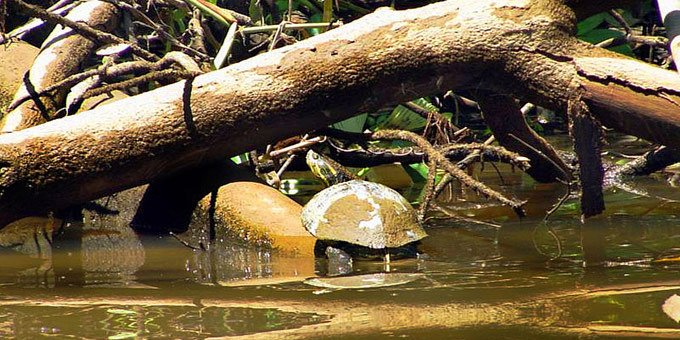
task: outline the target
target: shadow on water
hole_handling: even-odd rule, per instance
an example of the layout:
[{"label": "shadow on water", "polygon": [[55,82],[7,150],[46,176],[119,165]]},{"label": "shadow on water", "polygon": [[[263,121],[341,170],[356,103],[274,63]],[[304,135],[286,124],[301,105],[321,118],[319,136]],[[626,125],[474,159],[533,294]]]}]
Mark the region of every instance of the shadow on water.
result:
[{"label": "shadow on water", "polygon": [[[246,247],[232,240],[216,240],[205,250],[191,250],[170,237],[138,236],[128,226],[135,212],[85,212],[84,223],[31,218],[3,230],[0,240],[0,336],[32,339],[37,335],[118,339],[138,337],[198,338],[232,336],[265,338],[381,338],[388,337],[441,338],[543,338],[680,336],[680,327],[662,307],[665,300],[680,292],[680,228],[678,192],[655,179],[638,182],[653,195],[641,196],[614,190],[607,192],[607,214],[580,224],[575,201],[568,201],[546,224],[541,213],[560,198],[562,187],[535,184],[524,176],[504,172],[504,190],[529,200],[529,217],[519,221],[509,210],[467,197],[459,192],[449,207],[461,215],[499,224],[501,228],[459,221],[431,220],[428,225],[429,236],[418,245],[423,257],[393,261],[387,269],[383,262],[354,261],[351,274],[308,280],[328,271],[326,260],[279,254],[265,247]],[[485,171],[482,175],[496,178],[494,171]]]}]

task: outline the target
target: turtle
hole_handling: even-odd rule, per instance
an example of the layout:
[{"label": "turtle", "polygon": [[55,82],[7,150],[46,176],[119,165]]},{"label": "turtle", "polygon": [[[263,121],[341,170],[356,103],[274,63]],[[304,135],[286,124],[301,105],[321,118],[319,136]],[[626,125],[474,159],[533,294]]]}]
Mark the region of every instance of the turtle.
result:
[{"label": "turtle", "polygon": [[362,180],[332,160],[309,149],[306,156],[306,161],[313,173],[321,179],[328,187],[318,193],[304,206],[301,216],[304,227],[319,240],[340,242],[363,247],[373,250],[384,250],[385,260],[389,262],[390,249],[398,249],[420,240],[427,236],[419,220],[416,212],[407,200],[395,190],[380,184]]}]

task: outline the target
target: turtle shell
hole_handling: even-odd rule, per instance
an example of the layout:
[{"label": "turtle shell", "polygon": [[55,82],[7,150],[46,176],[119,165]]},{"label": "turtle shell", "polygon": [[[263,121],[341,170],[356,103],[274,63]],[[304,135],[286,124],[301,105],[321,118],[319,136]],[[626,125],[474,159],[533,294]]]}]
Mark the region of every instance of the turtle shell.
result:
[{"label": "turtle shell", "polygon": [[304,207],[302,213],[302,222],[309,232],[320,240],[341,241],[376,249],[395,248],[424,238],[427,234],[418,222],[416,213],[407,200],[394,190],[380,184],[359,180],[354,180],[334,185],[316,194]]}]

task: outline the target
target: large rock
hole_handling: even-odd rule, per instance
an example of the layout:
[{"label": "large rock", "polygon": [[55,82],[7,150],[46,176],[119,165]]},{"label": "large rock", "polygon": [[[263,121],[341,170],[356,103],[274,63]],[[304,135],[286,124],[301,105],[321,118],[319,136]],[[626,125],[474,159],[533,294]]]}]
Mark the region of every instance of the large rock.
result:
[{"label": "large rock", "polygon": [[21,42],[15,42],[1,47],[0,50],[0,84],[0,113],[4,115],[6,107],[11,99],[12,95],[22,82],[24,75],[31,66],[40,49],[29,44]]},{"label": "large rock", "polygon": [[222,186],[216,192],[216,198],[211,194],[200,200],[198,209],[214,212],[216,231],[218,238],[223,234],[234,236],[249,243],[269,245],[274,249],[288,253],[313,256],[314,245],[316,240],[303,226],[300,218],[302,209],[300,205],[277,190],[269,186],[253,182],[234,182]]}]

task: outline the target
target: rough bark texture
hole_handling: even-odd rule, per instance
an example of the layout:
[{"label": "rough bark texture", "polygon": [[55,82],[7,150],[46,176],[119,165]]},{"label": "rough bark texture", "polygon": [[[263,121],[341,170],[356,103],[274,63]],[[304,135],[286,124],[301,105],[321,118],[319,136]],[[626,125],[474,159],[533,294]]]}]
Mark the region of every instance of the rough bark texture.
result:
[{"label": "rough bark texture", "polygon": [[634,160],[627,163],[616,170],[616,174],[620,176],[645,176],[664,169],[664,168],[680,161],[680,150],[662,146],[652,151],[648,152]]},{"label": "rough bark texture", "polygon": [[[81,71],[82,65],[91,54],[96,46],[94,42],[74,33],[71,29],[58,26],[45,41],[39,54],[36,58],[30,71],[25,74],[22,85],[16,93],[15,98],[20,98],[40,91],[72,75]],[[64,106],[64,101],[70,88],[56,90],[53,96],[47,97],[42,97],[26,101],[3,117],[0,123],[0,131],[5,132],[14,131],[34,126],[55,118],[59,109]],[[67,15],[68,19],[84,22],[91,26],[107,31],[116,26],[118,21],[118,13],[116,7],[109,3],[100,1],[86,1],[75,8]]]},{"label": "rough bark texture", "polygon": [[246,151],[261,145],[347,118],[356,112],[367,111],[449,89],[480,88],[506,94],[563,112],[567,111],[572,84],[583,90],[583,99],[593,115],[608,126],[673,147],[680,147],[679,81],[674,74],[579,42],[573,37],[575,14],[561,2],[553,0],[444,1],[417,9],[396,12],[384,9],[333,31],[196,78],[164,87],[71,117],[67,117],[32,128],[0,136],[0,225],[20,217],[84,201],[149,181],[197,164]]}]

